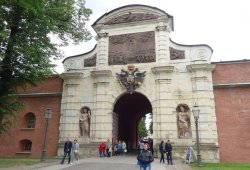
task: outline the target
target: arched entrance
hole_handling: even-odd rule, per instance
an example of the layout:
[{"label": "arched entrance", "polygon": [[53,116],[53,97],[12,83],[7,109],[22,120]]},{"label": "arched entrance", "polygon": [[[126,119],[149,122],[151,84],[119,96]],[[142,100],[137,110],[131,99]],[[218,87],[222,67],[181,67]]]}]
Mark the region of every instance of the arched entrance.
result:
[{"label": "arched entrance", "polygon": [[135,92],[131,94],[127,93],[123,94],[116,102],[114,106],[113,115],[113,138],[115,139],[124,140],[127,144],[127,148],[130,149],[135,149],[137,144],[138,138],[138,124],[141,118],[147,114],[152,112],[152,107],[150,102],[147,97],[140,93]]}]

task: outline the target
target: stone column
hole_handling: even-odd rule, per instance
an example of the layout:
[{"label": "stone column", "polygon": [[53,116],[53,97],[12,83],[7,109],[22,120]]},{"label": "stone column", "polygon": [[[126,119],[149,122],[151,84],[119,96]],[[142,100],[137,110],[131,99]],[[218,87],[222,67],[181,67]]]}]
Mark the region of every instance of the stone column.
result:
[{"label": "stone column", "polygon": [[108,38],[108,33],[98,33],[97,36],[97,48],[98,46],[97,53],[97,64],[96,66],[98,67],[103,66],[107,66],[108,64],[108,41],[109,43]]},{"label": "stone column", "polygon": [[156,104],[154,109],[153,107],[153,138],[159,140],[169,138],[174,138],[176,130],[176,123],[172,123],[177,120],[175,120],[175,114],[173,117],[173,114],[172,110],[174,106],[174,103],[170,100],[172,100],[171,92],[169,86],[171,83],[171,75],[174,69],[174,66],[162,66],[158,67],[153,67],[152,70],[155,75],[156,87]]},{"label": "stone column", "polygon": [[59,132],[60,130],[59,138],[59,142],[65,141],[67,137],[71,138],[71,139],[79,137],[79,111],[80,107],[78,106],[79,102],[79,87],[81,79],[83,75],[83,73],[79,72],[71,72],[69,73],[64,73],[60,76],[64,79],[63,92],[61,106],[61,114]]},{"label": "stone column", "polygon": [[110,140],[112,137],[112,108],[112,104],[109,102],[108,97],[108,87],[110,83],[110,77],[112,73],[110,70],[95,70],[97,71],[92,71],[91,74],[94,78],[95,80],[94,82],[95,86],[94,103],[94,107],[92,113],[93,114],[91,122],[91,136],[92,140],[97,141],[95,142],[105,141],[109,138]]},{"label": "stone column", "polygon": [[170,30],[169,30],[167,25],[160,25],[156,27],[156,58],[156,62],[160,64],[161,65],[165,65],[163,64],[169,63],[170,59],[169,46],[169,34]]}]

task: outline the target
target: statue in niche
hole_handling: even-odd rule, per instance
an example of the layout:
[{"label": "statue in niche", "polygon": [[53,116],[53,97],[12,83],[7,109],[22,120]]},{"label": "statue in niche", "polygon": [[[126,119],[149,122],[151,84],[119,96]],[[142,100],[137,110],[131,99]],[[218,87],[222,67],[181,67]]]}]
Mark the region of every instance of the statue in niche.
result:
[{"label": "statue in niche", "polygon": [[178,137],[181,138],[189,138],[191,137],[190,128],[191,123],[190,122],[190,110],[187,104],[179,104],[176,109],[177,113],[177,119],[178,133]]},{"label": "statue in niche", "polygon": [[91,113],[89,108],[87,107],[82,107],[80,110],[81,116],[80,114],[79,121],[80,131],[80,135],[83,137],[89,137],[90,131],[90,123]]}]

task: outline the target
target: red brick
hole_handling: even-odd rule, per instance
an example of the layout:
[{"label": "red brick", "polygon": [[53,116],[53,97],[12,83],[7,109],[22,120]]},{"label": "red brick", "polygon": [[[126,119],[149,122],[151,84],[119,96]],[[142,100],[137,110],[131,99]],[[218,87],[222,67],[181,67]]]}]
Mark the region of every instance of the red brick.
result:
[{"label": "red brick", "polygon": [[[221,162],[228,162],[249,163],[250,161],[250,124],[250,87],[229,87],[227,88],[216,88],[214,89],[217,123],[219,145],[220,149],[219,153]],[[214,84],[239,83],[245,83],[250,82],[250,65],[249,61],[244,63],[239,63],[217,64],[214,72],[213,73],[213,78]]]},{"label": "red brick", "polygon": [[[47,156],[51,157],[57,155],[59,132],[60,113],[61,95],[57,96],[50,96],[24,97],[20,97],[20,100],[25,102],[26,104],[19,114],[17,114],[16,119],[16,123],[14,127],[10,130],[8,134],[1,136],[0,156],[3,157],[26,156],[22,154],[16,154],[16,152],[20,151],[19,146],[19,141],[26,139],[32,141],[32,147],[30,157],[41,157],[42,153],[43,146],[45,134],[45,126],[46,122],[44,114],[47,108],[52,108],[53,112],[52,118],[49,121],[48,131]],[[29,88],[26,93],[39,93],[44,92],[42,93],[55,92],[62,92],[62,79],[58,77],[54,77],[46,80],[45,84],[35,87]],[[24,116],[30,112],[34,113],[36,117],[36,122],[34,130],[22,130],[19,128],[23,128],[23,124]]]}]

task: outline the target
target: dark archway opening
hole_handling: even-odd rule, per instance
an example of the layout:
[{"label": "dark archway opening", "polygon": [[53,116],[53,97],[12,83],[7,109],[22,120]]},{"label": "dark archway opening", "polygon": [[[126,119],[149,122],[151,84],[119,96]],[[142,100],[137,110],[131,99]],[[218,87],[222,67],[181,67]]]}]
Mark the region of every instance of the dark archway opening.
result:
[{"label": "dark archway opening", "polygon": [[150,102],[147,97],[140,93],[131,93],[133,94],[126,93],[119,98],[115,104],[113,112],[114,112],[118,115],[116,120],[118,125],[115,128],[113,125],[113,131],[117,131],[117,137],[113,136],[114,138],[118,138],[119,140],[123,140],[126,142],[128,150],[129,149],[136,149],[137,145],[138,137],[138,124],[141,118],[145,116],[146,114],[151,113],[152,113],[152,107]]}]

